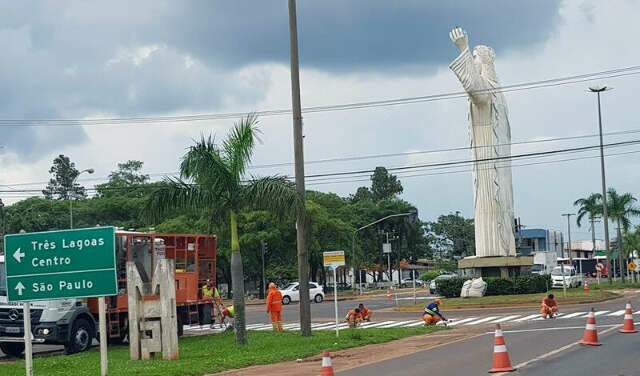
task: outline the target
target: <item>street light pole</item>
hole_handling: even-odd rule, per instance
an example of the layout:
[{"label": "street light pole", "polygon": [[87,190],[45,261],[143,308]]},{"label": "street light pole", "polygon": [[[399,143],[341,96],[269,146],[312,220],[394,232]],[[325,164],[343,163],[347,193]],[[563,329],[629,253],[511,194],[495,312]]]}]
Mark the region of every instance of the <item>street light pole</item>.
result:
[{"label": "street light pole", "polygon": [[266,289],[265,267],[265,255],[266,247],[265,242],[263,239],[261,242],[261,246],[262,266],[262,284],[261,289],[260,296],[264,298]]},{"label": "street light pole", "polygon": [[355,230],[352,234],[352,249],[351,256],[354,261],[354,272],[357,268],[359,285],[360,295],[363,293],[362,288],[362,283],[361,279],[360,270],[355,261],[355,244],[356,236],[358,232],[379,223],[391,218],[404,216],[408,216],[417,215],[417,211],[414,211],[409,212],[389,215],[363,226]]},{"label": "street light pole", "polygon": [[87,169],[80,171],[72,181],[71,184],[71,192],[69,192],[68,193],[70,204],[70,229],[73,229],[73,197],[69,196],[69,193],[73,194],[75,197],[75,192],[74,187],[75,183],[79,176],[83,173],[93,174],[94,173],[94,169],[90,168],[91,169]]},{"label": "street light pole", "polygon": [[567,246],[569,258],[571,265],[573,266],[572,250],[571,246],[571,234],[570,217],[576,215],[572,213],[566,213],[561,215],[567,217],[568,233],[568,246]]},{"label": "street light pole", "polygon": [[605,164],[603,148],[603,132],[601,110],[601,102],[600,93],[612,89],[605,86],[601,87],[590,87],[589,90],[597,94],[598,116],[599,134],[600,150],[601,172],[602,193],[603,211],[603,218],[605,242],[605,249],[607,257],[607,265],[609,270],[608,277],[609,283],[612,283],[612,270],[611,263],[610,242],[608,226],[608,217],[607,198],[606,183]]}]

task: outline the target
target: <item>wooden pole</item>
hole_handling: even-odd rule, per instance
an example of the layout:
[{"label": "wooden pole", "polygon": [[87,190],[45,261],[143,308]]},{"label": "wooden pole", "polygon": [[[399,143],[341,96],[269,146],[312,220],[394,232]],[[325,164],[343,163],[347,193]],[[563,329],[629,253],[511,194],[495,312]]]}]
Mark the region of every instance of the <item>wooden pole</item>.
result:
[{"label": "wooden pole", "polygon": [[99,319],[100,341],[100,354],[101,376],[107,376],[108,372],[108,352],[107,343],[108,337],[106,317],[106,306],[105,297],[98,297],[99,307]]}]

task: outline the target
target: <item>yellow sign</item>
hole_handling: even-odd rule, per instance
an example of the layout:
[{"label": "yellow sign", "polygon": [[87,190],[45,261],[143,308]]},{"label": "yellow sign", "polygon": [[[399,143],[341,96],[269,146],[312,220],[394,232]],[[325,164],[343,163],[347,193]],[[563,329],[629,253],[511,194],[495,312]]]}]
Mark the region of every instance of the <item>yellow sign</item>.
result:
[{"label": "yellow sign", "polygon": [[636,271],[637,266],[632,260],[628,265],[628,269],[631,271]]},{"label": "yellow sign", "polygon": [[336,268],[340,266],[345,266],[345,258],[344,251],[334,251],[332,252],[323,252],[323,263],[325,267],[329,267]]}]

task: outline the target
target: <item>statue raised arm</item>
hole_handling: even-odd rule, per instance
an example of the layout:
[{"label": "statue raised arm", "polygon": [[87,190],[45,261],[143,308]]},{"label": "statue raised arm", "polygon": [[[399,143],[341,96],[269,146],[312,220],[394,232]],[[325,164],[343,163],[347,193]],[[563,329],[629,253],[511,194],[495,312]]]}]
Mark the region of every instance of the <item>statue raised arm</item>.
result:
[{"label": "statue raised arm", "polygon": [[[469,48],[468,36],[462,28],[456,26],[449,34],[450,38],[460,52],[460,55],[451,63],[450,67],[456,75],[469,95],[474,102],[479,103],[488,101],[488,91],[493,85],[489,82],[490,78],[482,74],[487,73],[494,68],[483,68],[484,64],[493,66],[493,62],[495,55],[489,47],[483,46],[479,46],[475,48],[472,54]],[[493,76],[493,81],[495,81],[495,70]]]}]

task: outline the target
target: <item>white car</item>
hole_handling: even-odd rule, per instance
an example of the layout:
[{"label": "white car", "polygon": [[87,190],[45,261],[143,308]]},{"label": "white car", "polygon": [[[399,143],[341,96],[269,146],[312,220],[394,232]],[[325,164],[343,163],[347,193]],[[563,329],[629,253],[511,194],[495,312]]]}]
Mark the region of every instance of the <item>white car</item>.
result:
[{"label": "white car", "polygon": [[[284,305],[300,300],[299,289],[299,282],[294,282],[289,284],[280,290],[283,297],[282,301]],[[320,304],[324,299],[325,294],[324,293],[322,285],[320,285],[314,282],[309,282],[309,290],[310,300]]]},{"label": "white car", "polygon": [[458,276],[454,274],[442,274],[430,281],[429,289],[431,294],[437,294],[437,282],[443,280],[455,278]]},{"label": "white car", "polygon": [[[570,266],[564,266],[564,285],[568,288],[576,287],[581,286],[582,282],[574,267]],[[552,283],[552,288],[563,288],[563,272],[561,266],[555,266],[551,273]]]},{"label": "white car", "polygon": [[[413,287],[413,279],[403,279],[401,282],[401,287]],[[415,282],[416,287],[421,287],[424,285],[424,281],[420,280],[421,279],[416,279]]]}]

